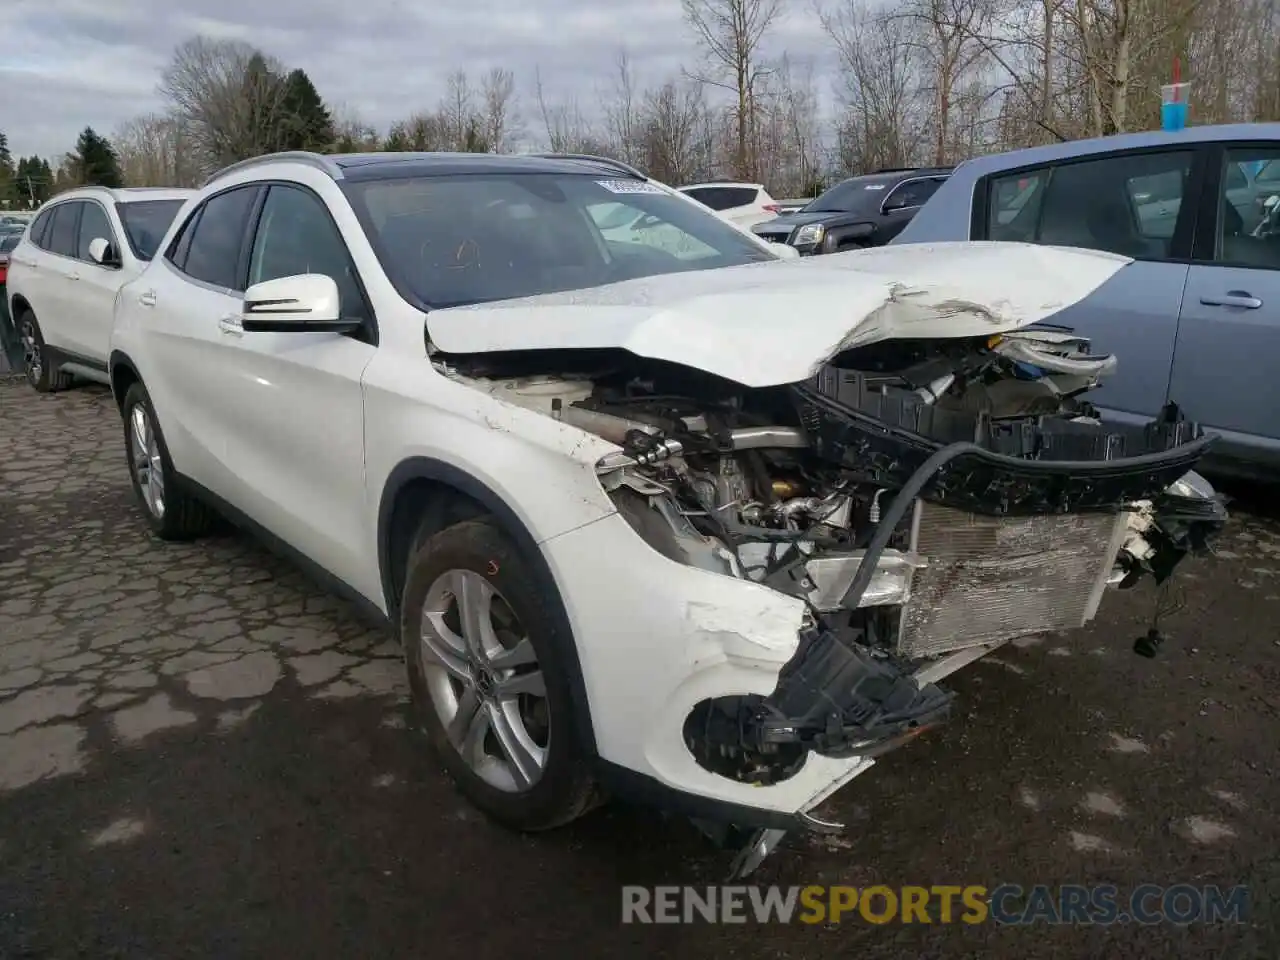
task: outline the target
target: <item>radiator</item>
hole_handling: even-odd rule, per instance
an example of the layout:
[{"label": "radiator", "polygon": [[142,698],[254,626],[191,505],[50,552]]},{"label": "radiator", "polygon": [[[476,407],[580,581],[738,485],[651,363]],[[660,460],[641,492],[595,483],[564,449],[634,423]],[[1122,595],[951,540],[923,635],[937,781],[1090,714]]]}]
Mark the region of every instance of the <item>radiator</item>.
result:
[{"label": "radiator", "polygon": [[918,500],[913,523],[913,551],[926,559],[926,566],[915,571],[910,595],[901,615],[898,654],[910,658],[928,657],[1037,633],[1078,628],[1095,614],[1127,529],[1124,513],[1053,514],[1024,517],[981,516]]}]

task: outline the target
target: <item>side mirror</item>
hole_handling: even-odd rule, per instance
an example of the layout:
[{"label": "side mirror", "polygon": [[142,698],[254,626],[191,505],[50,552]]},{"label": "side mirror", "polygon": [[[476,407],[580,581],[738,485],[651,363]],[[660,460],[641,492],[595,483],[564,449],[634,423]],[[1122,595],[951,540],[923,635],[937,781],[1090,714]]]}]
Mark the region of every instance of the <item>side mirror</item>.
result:
[{"label": "side mirror", "polygon": [[121,259],[110,242],[104,238],[99,237],[92,240],[89,246],[89,255],[92,260],[102,266],[117,268],[121,266]]},{"label": "side mirror", "polygon": [[360,327],[360,320],[345,320],[341,318],[339,290],[335,281],[329,276],[321,274],[303,274],[274,279],[253,285],[245,292],[242,315],[242,327],[245,332],[349,332]]}]

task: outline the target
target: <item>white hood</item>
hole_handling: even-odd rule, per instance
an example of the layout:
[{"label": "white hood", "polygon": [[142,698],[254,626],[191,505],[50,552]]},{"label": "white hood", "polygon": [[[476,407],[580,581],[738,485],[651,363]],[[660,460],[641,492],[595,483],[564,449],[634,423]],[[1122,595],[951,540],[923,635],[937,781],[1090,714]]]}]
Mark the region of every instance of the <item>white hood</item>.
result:
[{"label": "white hood", "polygon": [[464,354],[519,350],[620,348],[640,356],[687,365],[755,388],[779,385],[808,379],[839,351],[889,338],[961,338],[1008,332],[1040,321],[1086,297],[1131,261],[1124,257],[1095,251],[998,242],[959,242],[894,246],[794,260],[657,276],[583,290],[432,311],[426,318],[431,343],[443,352]]}]

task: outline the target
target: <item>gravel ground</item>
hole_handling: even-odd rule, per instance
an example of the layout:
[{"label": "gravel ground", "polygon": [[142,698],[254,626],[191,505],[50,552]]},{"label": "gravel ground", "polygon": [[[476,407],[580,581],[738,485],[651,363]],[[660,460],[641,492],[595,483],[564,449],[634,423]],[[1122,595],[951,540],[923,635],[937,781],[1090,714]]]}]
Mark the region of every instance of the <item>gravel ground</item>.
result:
[{"label": "gravel ground", "polygon": [[1218,557],[1189,565],[1181,610],[1166,621],[1170,642],[1154,662],[1129,652],[1154,605],[1150,590],[1111,596],[1091,629],[1006,648],[951,679],[961,703],[950,725],[889,757],[833,798],[824,813],[851,826],[841,839],[791,839],[751,879],[775,884],[941,884],[1249,884],[1252,906],[1245,925],[1043,927],[842,924],[621,926],[620,884],[719,883],[727,861],[687,825],[616,804],[556,834],[533,839],[510,835],[474,814],[405,734],[399,654],[389,639],[246,538],[229,533],[187,547],[150,541],[130,496],[117,415],[106,392],[92,387],[40,398],[15,379],[0,383],[0,677],[0,957],[471,957],[523,952],[536,956],[789,958],[1184,956],[1280,957],[1280,843],[1277,715],[1280,711],[1280,527],[1261,494],[1236,506]]}]

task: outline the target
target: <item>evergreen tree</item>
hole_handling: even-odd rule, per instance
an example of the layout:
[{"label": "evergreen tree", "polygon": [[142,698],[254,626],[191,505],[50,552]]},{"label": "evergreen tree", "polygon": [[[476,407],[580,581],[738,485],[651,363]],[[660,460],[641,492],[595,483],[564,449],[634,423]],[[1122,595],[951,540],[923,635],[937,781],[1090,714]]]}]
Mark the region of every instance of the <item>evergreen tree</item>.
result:
[{"label": "evergreen tree", "polygon": [[76,149],[71,158],[71,164],[75,177],[81,184],[111,187],[119,187],[124,184],[117,155],[109,141],[95,132],[91,127],[86,127],[77,140]]},{"label": "evergreen tree", "polygon": [[22,158],[17,162],[15,178],[16,200],[19,205],[33,208],[44,203],[51,194],[54,176],[48,161],[36,156]]},{"label": "evergreen tree", "polygon": [[303,69],[294,69],[284,80],[284,90],[280,106],[282,143],[282,149],[309,150],[321,152],[332,149],[337,139],[331,116],[313,83]]},{"label": "evergreen tree", "polygon": [[8,207],[18,202],[17,185],[15,181],[16,174],[6,135],[0,130],[0,207]]}]

